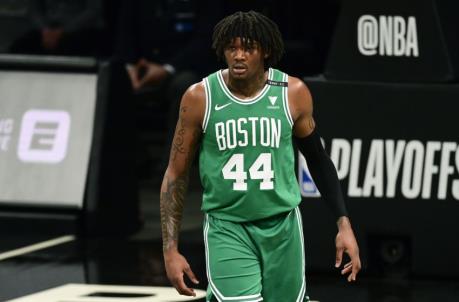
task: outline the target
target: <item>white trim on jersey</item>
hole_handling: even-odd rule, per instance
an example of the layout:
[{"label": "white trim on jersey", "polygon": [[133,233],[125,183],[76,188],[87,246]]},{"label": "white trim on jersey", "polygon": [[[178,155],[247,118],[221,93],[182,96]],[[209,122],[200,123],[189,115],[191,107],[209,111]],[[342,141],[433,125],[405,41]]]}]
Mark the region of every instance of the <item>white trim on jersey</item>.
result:
[{"label": "white trim on jersey", "polygon": [[[225,82],[222,74],[223,70],[219,70],[217,74],[218,81],[223,91],[229,99],[239,104],[246,105],[254,104],[258,101],[263,98],[269,89],[269,85],[267,84],[266,83],[264,87],[259,94],[251,98],[247,99],[242,99],[235,96],[231,93]],[[271,81],[274,73],[271,68],[269,68],[268,73],[268,79]]]},{"label": "white trim on jersey", "polygon": [[207,128],[208,122],[210,118],[211,109],[212,103],[211,97],[210,88],[209,82],[207,76],[205,79],[204,77],[204,82],[206,101],[206,105],[204,118],[202,124],[202,128],[204,133],[205,133]]},{"label": "white trim on jersey", "polygon": [[[292,128],[293,126],[293,121],[290,110],[289,106],[288,97],[288,84],[287,87],[283,87],[283,93],[284,111],[286,116],[289,123]],[[283,75],[283,81],[288,83],[288,76],[285,72]]]},{"label": "white trim on jersey", "polygon": [[306,293],[306,289],[305,270],[305,258],[304,243],[303,230],[301,214],[298,205],[295,209],[295,213],[296,213],[300,236],[301,240],[302,256],[302,285],[297,299],[296,302],[300,302],[303,301]]}]

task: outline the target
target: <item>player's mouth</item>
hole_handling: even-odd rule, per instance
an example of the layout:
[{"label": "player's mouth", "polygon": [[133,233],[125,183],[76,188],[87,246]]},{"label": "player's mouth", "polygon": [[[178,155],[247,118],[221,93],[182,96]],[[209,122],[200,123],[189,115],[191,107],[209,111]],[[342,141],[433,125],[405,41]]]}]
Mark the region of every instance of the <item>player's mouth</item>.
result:
[{"label": "player's mouth", "polygon": [[234,65],[233,65],[232,69],[234,74],[240,75],[246,72],[247,70],[247,66],[244,64],[236,64]]}]

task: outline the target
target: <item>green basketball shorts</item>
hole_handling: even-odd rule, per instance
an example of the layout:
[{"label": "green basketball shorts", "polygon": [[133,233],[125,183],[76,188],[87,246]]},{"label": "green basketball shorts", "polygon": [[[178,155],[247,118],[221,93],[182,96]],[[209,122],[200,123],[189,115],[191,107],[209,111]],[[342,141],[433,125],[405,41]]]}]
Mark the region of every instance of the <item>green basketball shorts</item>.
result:
[{"label": "green basketball shorts", "polygon": [[204,237],[206,252],[207,275],[209,284],[207,292],[207,301],[253,302],[257,301],[274,302],[296,302],[309,301],[306,291],[304,246],[303,237],[301,215],[298,207],[288,213],[252,222],[238,223],[218,219],[207,214],[204,223]]}]

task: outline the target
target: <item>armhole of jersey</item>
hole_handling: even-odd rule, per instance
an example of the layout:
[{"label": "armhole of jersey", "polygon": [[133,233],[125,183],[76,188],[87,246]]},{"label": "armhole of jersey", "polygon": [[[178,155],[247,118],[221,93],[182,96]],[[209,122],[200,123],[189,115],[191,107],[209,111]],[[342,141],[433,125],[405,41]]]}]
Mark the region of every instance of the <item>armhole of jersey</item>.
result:
[{"label": "armhole of jersey", "polygon": [[207,125],[210,117],[211,107],[211,99],[210,88],[208,80],[208,78],[205,78],[203,82],[204,83],[205,91],[205,105],[206,103],[205,109],[205,113],[204,118],[202,123],[202,127],[204,134],[206,131]]},{"label": "armhole of jersey", "polygon": [[[287,87],[283,87],[283,93],[284,111],[286,116],[289,123],[292,128],[293,126],[293,120],[290,111],[288,97],[288,84]],[[288,83],[288,75],[285,73],[283,73],[283,81]]]}]

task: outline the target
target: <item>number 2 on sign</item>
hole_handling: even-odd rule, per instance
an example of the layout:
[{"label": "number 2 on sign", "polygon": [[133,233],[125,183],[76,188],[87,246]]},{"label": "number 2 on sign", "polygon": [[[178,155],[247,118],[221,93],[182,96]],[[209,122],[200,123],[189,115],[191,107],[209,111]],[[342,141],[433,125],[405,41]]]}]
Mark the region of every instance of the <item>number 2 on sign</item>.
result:
[{"label": "number 2 on sign", "polygon": [[[249,169],[249,173],[250,179],[258,179],[262,180],[260,183],[260,190],[272,190],[274,187],[273,180],[274,176],[274,172],[272,169],[271,153],[261,153]],[[233,190],[238,191],[247,191],[247,173],[244,169],[244,154],[238,153],[231,156],[231,157],[222,169],[224,179],[234,180],[233,186]]]}]

